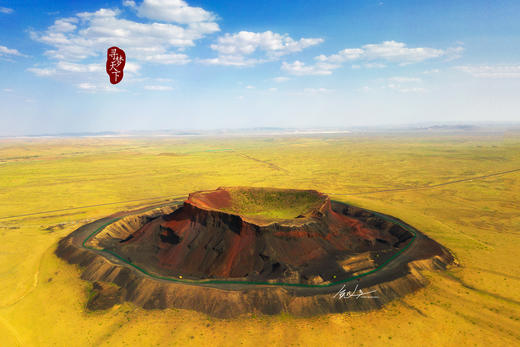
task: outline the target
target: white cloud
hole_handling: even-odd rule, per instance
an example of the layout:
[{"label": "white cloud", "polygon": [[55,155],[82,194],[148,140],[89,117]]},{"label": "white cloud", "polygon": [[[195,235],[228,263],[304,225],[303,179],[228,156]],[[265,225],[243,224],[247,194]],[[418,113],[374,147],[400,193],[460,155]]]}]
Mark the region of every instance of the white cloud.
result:
[{"label": "white cloud", "polygon": [[[76,74],[83,73],[87,75],[91,75],[93,73],[97,73],[98,77],[100,72],[105,73],[105,66],[104,62],[95,63],[89,64],[82,64],[64,61],[59,61],[51,68],[28,68],[27,70],[39,76],[65,75],[69,73],[74,73]],[[139,64],[129,62],[125,64],[125,72],[136,73],[140,68]]]},{"label": "white cloud", "polygon": [[13,13],[14,11],[13,9],[4,7],[0,7],[0,13],[9,14]]},{"label": "white cloud", "polygon": [[55,69],[47,68],[28,68],[27,70],[37,75],[38,76],[51,76],[56,74],[56,70]]},{"label": "white cloud", "polygon": [[[451,47],[446,50],[445,55],[445,60],[448,61],[454,60],[459,58],[462,57],[462,53],[464,52],[464,47],[460,46],[456,47]],[[458,43],[461,44],[462,46],[462,43]]]},{"label": "white cloud", "polygon": [[290,78],[282,76],[277,77],[273,78],[273,82],[274,81],[277,83],[282,83],[287,81],[291,79]]},{"label": "white cloud", "polygon": [[103,84],[99,83],[84,82],[76,85],[76,87],[82,91],[87,92],[93,93],[100,92],[123,92],[124,90],[118,85]]},{"label": "white cloud", "polygon": [[[107,48],[115,45],[125,50],[128,60],[164,64],[185,64],[191,61],[187,54],[179,52],[185,48],[195,45],[195,41],[219,30],[215,22],[182,19],[176,20],[170,19],[180,24],[173,24],[152,22],[144,23],[121,18],[121,12],[116,9],[99,9],[98,11],[79,13],[72,17],[58,19],[43,32],[31,32],[32,38],[51,47],[44,53],[49,57],[61,62],[81,62],[98,58],[105,58]],[[163,1],[151,0],[142,2],[138,9],[144,8],[143,13],[162,6],[176,6],[181,9],[181,13],[189,12],[192,8],[183,1]],[[132,7],[135,2],[129,1],[124,1],[123,5]]]},{"label": "white cloud", "polygon": [[173,90],[173,87],[169,86],[159,85],[147,85],[143,87],[145,88],[144,89],[152,91],[168,91]]},{"label": "white cloud", "polygon": [[[173,1],[146,0],[138,4],[134,1],[123,1],[123,5],[130,8],[136,8],[137,13],[149,19],[142,22],[126,19],[119,9],[102,9],[92,12],[82,12],[70,17],[56,19],[52,25],[42,32],[31,32],[31,37],[35,40],[46,44],[50,47],[45,53],[52,62],[47,66],[35,66],[27,70],[39,76],[55,76],[65,80],[73,81],[82,80],[86,83],[95,82],[96,90],[102,90],[95,81],[108,80],[105,71],[106,49],[116,45],[125,51],[127,59],[125,66],[125,80],[132,79],[144,63],[183,65],[189,63],[192,59],[183,51],[188,47],[194,46],[196,41],[219,30],[213,16],[201,15],[197,18],[193,13],[202,13],[202,9],[188,6],[185,1]],[[170,11],[168,21],[176,24],[149,21],[154,18],[153,11],[164,7],[173,11],[174,7],[178,8],[181,18],[176,18]],[[76,85],[79,89],[88,90],[84,85]]]},{"label": "white cloud", "polygon": [[423,93],[427,91],[428,90],[422,87],[404,87],[398,84],[389,83],[387,87],[401,93]]},{"label": "white cloud", "polygon": [[78,87],[79,88],[85,90],[95,90],[96,88],[96,86],[94,84],[90,83],[81,83],[77,85]]},{"label": "white cloud", "polygon": [[146,56],[145,61],[150,61],[155,63],[164,64],[172,64],[183,65],[188,63],[191,61],[189,57],[185,54],[175,53],[166,53],[164,54],[160,54],[150,55]]},{"label": "white cloud", "polygon": [[324,40],[317,38],[303,38],[296,41],[286,34],[282,35],[271,31],[267,31],[262,33],[257,33],[244,31],[234,34],[226,34],[218,39],[216,44],[212,44],[211,48],[223,55],[247,55],[251,54],[257,50],[264,51],[272,55],[278,56],[301,51],[305,48],[321,43]]},{"label": "white cloud", "polygon": [[170,78],[154,78],[153,80],[157,82],[173,82],[174,80]]},{"label": "white cloud", "polygon": [[380,90],[389,89],[401,93],[423,93],[428,91],[426,88],[422,87],[422,79],[417,77],[396,76],[381,80],[384,82],[383,85],[373,87],[365,85],[356,90],[367,93]]},{"label": "white cloud", "polygon": [[440,72],[440,70],[438,69],[431,69],[423,71],[423,74],[435,74]]},{"label": "white cloud", "polygon": [[[324,40],[320,38],[302,38],[296,41],[287,34],[280,34],[269,31],[258,33],[245,31],[241,31],[232,35],[228,33],[218,38],[216,43],[212,44],[210,47],[218,53],[218,57],[204,60],[203,62],[210,64],[242,66],[253,65],[264,62],[277,60],[280,57],[292,53],[300,52],[304,49],[321,43]],[[257,53],[260,57],[251,58],[247,57]]]},{"label": "white cloud", "polygon": [[474,66],[469,65],[467,66],[458,66],[457,69],[464,72],[469,74],[474,77],[481,78],[520,78],[520,65],[486,65]]},{"label": "white cloud", "polygon": [[358,64],[356,64],[352,65],[352,68],[355,69],[360,69],[363,67],[369,69],[381,69],[387,66],[385,65],[387,64],[377,63],[366,63],[362,65]]},{"label": "white cloud", "polygon": [[360,59],[365,53],[363,49],[356,48],[354,49],[345,49],[341,51],[336,54],[328,56],[324,55],[320,55],[315,58],[318,61],[337,63],[342,63],[348,61],[352,61]]},{"label": "white cloud", "polygon": [[215,25],[217,24],[213,23],[216,19],[215,15],[199,7],[195,7],[189,6],[184,0],[145,0],[137,7],[134,1],[126,1],[126,6],[135,7],[139,16],[155,20],[184,24],[205,23]]},{"label": "white cloud", "polygon": [[[40,77],[51,77],[67,81],[82,91],[91,92],[121,92],[125,91],[120,85],[114,86],[109,83],[109,78],[105,70],[105,64],[103,60],[96,63],[79,63],[64,61],[59,61],[52,67],[48,67],[42,68],[38,67],[28,68],[27,70]],[[125,84],[134,82],[134,77],[138,72],[141,67],[140,65],[132,62],[125,63]],[[76,83],[79,79],[82,83]]]},{"label": "white cloud", "polygon": [[8,93],[15,91],[13,89],[9,88],[5,88],[1,90]]},{"label": "white cloud", "polygon": [[369,44],[365,45],[360,48],[349,48],[342,50],[335,54],[331,55],[320,55],[315,58],[316,63],[312,65],[305,65],[304,63],[297,61],[291,64],[287,63],[283,64],[281,68],[292,74],[299,75],[327,75],[331,74],[333,70],[342,66],[342,64],[349,62],[366,62],[363,64],[355,64],[351,66],[355,69],[362,67],[371,68],[381,68],[386,67],[388,63],[403,65],[422,62],[428,60],[437,58],[454,59],[460,56],[464,47],[456,47],[445,49],[439,49],[427,47],[419,47],[409,48],[405,43],[393,41],[385,41],[378,44]]},{"label": "white cloud", "polygon": [[[173,49],[180,49],[194,45],[194,42],[207,34],[215,32],[219,28],[198,27],[185,27],[173,24],[159,23],[141,23],[121,18],[118,10],[101,9],[95,12],[78,13],[75,17],[59,19],[43,33],[32,33],[32,38],[53,47],[45,53],[52,58],[64,60],[80,60],[95,57],[104,56],[108,47],[116,45],[127,52],[127,57],[139,60],[164,63],[164,60],[168,61],[185,63],[187,57],[171,51]],[[175,60],[171,58],[176,54]]]},{"label": "white cloud", "polygon": [[239,67],[247,66],[251,66],[260,63],[266,62],[266,60],[256,59],[249,59],[242,56],[234,56],[224,55],[226,56],[220,56],[215,58],[205,59],[198,60],[202,63],[210,65],[236,66]]},{"label": "white cloud", "polygon": [[16,49],[11,49],[5,46],[0,45],[0,56],[25,56]]},{"label": "white cloud", "polygon": [[80,64],[63,61],[61,61],[56,64],[57,70],[72,72],[92,72],[103,71],[105,67],[101,64]]},{"label": "white cloud", "polygon": [[339,65],[330,64],[326,63],[318,63],[309,66],[302,62],[297,60],[292,63],[283,62],[281,68],[288,73],[294,75],[328,75],[332,74],[332,70],[338,68]]},{"label": "white cloud", "polygon": [[388,80],[399,83],[418,83],[423,81],[419,78],[413,77],[401,77],[397,76],[399,77],[393,77]]},{"label": "white cloud", "polygon": [[365,63],[361,65],[359,64],[354,64],[351,66],[353,70],[354,69],[359,69],[363,67],[366,68],[370,69],[371,68],[383,68],[387,67],[387,65],[382,63]]},{"label": "white cloud", "polygon": [[335,91],[333,89],[321,88],[305,88],[303,92],[306,94],[310,94],[314,95],[319,94],[329,94]]},{"label": "white cloud", "polygon": [[392,77],[388,79],[389,83],[387,86],[390,89],[397,91],[401,93],[422,93],[428,90],[422,87],[416,85],[422,83],[422,79],[415,77],[408,77],[398,76],[396,77]]},{"label": "white cloud", "polygon": [[255,89],[255,87],[251,85],[249,85],[244,88],[248,89]]},{"label": "white cloud", "polygon": [[68,18],[64,18],[56,20],[53,25],[49,28],[49,32],[58,33],[65,33],[69,32],[74,31],[77,27],[76,23],[78,22],[78,18],[72,17]]},{"label": "white cloud", "polygon": [[421,47],[411,48],[407,47],[405,43],[393,41],[386,41],[380,44],[370,44],[362,46],[363,52],[363,57],[369,60],[381,59],[387,61],[403,64],[419,62],[426,60],[440,57],[446,54],[445,50],[426,47]]},{"label": "white cloud", "polygon": [[275,92],[279,89],[278,88],[272,87],[273,88],[269,88],[268,91],[271,92]]},{"label": "white cloud", "polygon": [[363,67],[368,68],[383,68],[387,67],[387,65],[382,63],[367,63],[363,64]]},{"label": "white cloud", "polygon": [[137,8],[137,6],[135,2],[136,1],[130,0],[123,0],[123,6],[129,7],[131,8],[135,8],[133,9]]}]

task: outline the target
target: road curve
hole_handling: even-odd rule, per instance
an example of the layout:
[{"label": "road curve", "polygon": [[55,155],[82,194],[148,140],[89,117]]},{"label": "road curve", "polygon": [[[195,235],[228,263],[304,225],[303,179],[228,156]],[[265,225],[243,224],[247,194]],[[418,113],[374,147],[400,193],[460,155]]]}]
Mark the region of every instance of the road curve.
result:
[{"label": "road curve", "polygon": [[[149,272],[108,251],[95,249],[85,246],[85,242],[96,233],[109,224],[123,217],[150,209],[173,204],[172,203],[143,207],[137,210],[122,212],[109,216],[85,225],[81,227],[68,236],[75,247],[82,248],[105,258],[112,263],[129,269],[138,275],[162,282],[173,282],[190,286],[207,287],[229,290],[245,290],[253,288],[282,287],[294,294],[303,296],[336,292],[345,285],[351,284],[361,289],[369,287],[396,279],[409,273],[408,264],[413,261],[432,257],[441,252],[450,252],[413,227],[394,217],[367,210],[383,218],[400,225],[415,235],[404,248],[395,256],[372,271],[341,281],[324,285],[304,285],[289,283],[261,283],[227,280],[203,280],[199,281],[181,280],[174,278],[169,278]],[[180,204],[182,199],[173,203]],[[453,258],[450,253],[448,257]]]}]

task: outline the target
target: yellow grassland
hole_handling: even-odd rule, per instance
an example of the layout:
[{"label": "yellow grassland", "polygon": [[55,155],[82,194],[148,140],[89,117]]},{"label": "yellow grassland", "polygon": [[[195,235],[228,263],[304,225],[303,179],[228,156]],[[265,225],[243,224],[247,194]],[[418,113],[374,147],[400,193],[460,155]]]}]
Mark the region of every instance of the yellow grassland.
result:
[{"label": "yellow grassland", "polygon": [[[504,135],[419,135],[337,136],[227,138],[170,138],[162,139],[88,138],[82,139],[0,140],[0,319],[1,346],[65,346],[228,345],[331,346],[335,345],[486,346],[512,346],[520,343],[520,172],[425,189],[415,187],[520,168],[520,133],[511,133]],[[57,258],[53,252],[59,239],[85,223],[118,211],[198,191],[238,185],[247,186],[312,189],[330,194],[332,198],[396,216],[424,232],[454,252],[460,265],[445,272],[428,272],[432,285],[374,312],[333,314],[309,318],[292,317],[284,314],[275,316],[253,316],[240,319],[220,320],[187,310],[145,310],[128,303],[100,312],[87,312],[85,308],[90,284],[79,279],[80,269]],[[354,195],[340,195],[404,187],[410,190]]]}]

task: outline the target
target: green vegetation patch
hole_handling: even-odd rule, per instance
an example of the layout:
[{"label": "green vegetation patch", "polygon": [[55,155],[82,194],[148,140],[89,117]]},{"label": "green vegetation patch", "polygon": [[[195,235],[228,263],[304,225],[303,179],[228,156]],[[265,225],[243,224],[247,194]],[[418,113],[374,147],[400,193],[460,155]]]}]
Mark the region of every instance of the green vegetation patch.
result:
[{"label": "green vegetation patch", "polygon": [[246,188],[242,189],[230,189],[231,201],[231,207],[221,209],[226,212],[243,215],[257,217],[273,219],[292,219],[304,214],[313,208],[318,207],[325,198],[315,191],[295,190],[277,190]]}]

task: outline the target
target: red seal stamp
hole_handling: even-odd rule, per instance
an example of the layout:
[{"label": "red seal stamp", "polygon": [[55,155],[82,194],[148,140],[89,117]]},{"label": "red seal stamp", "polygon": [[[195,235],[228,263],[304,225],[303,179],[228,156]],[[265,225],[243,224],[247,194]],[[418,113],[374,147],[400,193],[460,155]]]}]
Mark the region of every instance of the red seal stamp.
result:
[{"label": "red seal stamp", "polygon": [[113,84],[117,84],[123,79],[124,71],[123,71],[125,66],[126,58],[125,52],[121,48],[115,47],[110,47],[107,51],[106,71],[110,78],[110,82]]}]

